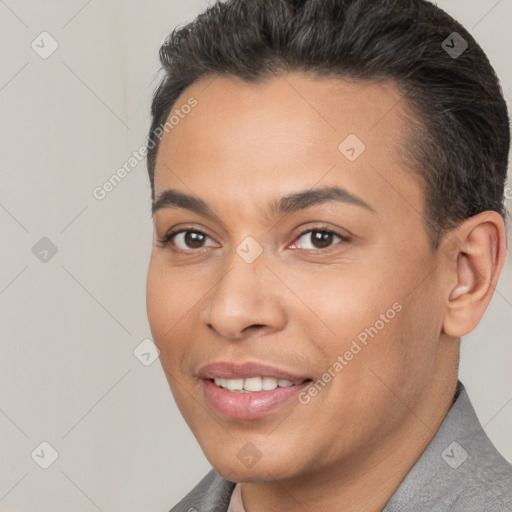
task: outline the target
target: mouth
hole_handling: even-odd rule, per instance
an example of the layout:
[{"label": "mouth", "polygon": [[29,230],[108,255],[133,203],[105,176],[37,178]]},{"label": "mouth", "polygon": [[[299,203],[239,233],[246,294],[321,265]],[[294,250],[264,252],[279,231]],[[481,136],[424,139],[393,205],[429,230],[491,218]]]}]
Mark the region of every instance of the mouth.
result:
[{"label": "mouth", "polygon": [[216,413],[229,418],[243,420],[257,419],[275,412],[283,411],[285,406],[311,383],[313,379],[307,376],[296,375],[286,370],[258,363],[241,363],[219,362],[204,366],[199,370],[198,375],[202,383],[202,390],[205,401]]}]

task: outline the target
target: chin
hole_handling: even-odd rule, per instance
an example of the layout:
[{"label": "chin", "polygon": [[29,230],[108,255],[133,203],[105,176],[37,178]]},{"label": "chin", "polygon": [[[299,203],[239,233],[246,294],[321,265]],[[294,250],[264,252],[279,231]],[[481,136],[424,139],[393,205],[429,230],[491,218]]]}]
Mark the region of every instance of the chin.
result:
[{"label": "chin", "polygon": [[260,461],[251,468],[245,467],[236,459],[235,461],[231,460],[220,464],[212,464],[217,473],[227,480],[239,483],[258,483],[279,480],[289,478],[289,475],[283,474],[281,472],[284,468],[266,464]]},{"label": "chin", "polygon": [[208,450],[206,446],[201,446],[207,459],[214,469],[223,477],[228,480],[243,483],[254,483],[273,480],[277,477],[283,477],[287,479],[288,475],[282,475],[288,472],[292,466],[293,462],[288,460],[286,456],[280,457],[276,450],[260,446],[259,448],[249,440],[240,442],[220,444],[212,446]]}]

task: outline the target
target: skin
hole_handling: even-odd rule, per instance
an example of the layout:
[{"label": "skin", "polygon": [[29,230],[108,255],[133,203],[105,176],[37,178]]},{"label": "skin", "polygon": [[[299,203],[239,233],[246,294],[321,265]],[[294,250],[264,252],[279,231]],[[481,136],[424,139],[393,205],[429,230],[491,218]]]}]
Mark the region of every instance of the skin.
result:
[{"label": "skin", "polygon": [[[419,176],[404,165],[402,156],[409,122],[407,106],[392,83],[364,83],[292,73],[253,84],[226,77],[202,79],[184,91],[175,108],[194,96],[199,105],[161,140],[155,171],[156,199],[169,187],[204,200],[218,217],[217,221],[181,208],[162,208],[154,213],[155,239],[147,279],[147,311],[153,337],[176,404],[212,466],[225,478],[240,483],[247,512],[295,510],[332,510],[380,512],[428,444],[452,405],[456,385],[460,338],[475,328],[490,300],[504,261],[504,226],[499,214],[487,211],[469,219],[443,238],[440,248],[433,252],[425,229],[423,188]],[[319,380],[363,329],[372,326],[396,302],[403,308],[306,406],[294,400],[277,411],[256,420],[235,420],[219,415],[205,399],[197,372],[202,365],[219,360],[263,362]],[[272,216],[266,204],[292,192],[333,185],[341,187],[362,199],[371,209],[352,204],[328,202],[286,215]],[[163,247],[157,241],[174,227],[205,232],[203,244],[188,246],[180,235]],[[351,132],[364,142],[366,150],[352,163],[337,148]],[[237,254],[236,247],[249,235],[259,243],[264,252],[250,265]],[[262,457],[251,468],[243,464],[236,455],[250,441]],[[311,230],[327,228],[349,238],[347,242],[335,236],[326,246],[315,244]]]}]

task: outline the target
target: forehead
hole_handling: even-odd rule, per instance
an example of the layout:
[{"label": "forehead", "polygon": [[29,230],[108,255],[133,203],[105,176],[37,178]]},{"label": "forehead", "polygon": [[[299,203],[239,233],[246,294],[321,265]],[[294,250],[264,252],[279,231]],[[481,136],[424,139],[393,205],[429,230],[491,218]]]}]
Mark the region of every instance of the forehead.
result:
[{"label": "forehead", "polygon": [[155,168],[155,195],[170,187],[208,197],[221,189],[225,198],[234,195],[247,201],[268,198],[270,191],[276,196],[285,195],[293,188],[312,187],[321,180],[323,185],[341,185],[358,195],[364,194],[378,200],[385,188],[404,196],[417,193],[417,179],[403,164],[403,149],[408,133],[408,107],[399,90],[391,82],[371,83],[328,77],[321,78],[299,73],[291,73],[252,83],[225,76],[204,78],[186,89],[173,107],[170,116],[192,99],[198,104],[191,110],[185,108],[176,124],[162,137]]}]

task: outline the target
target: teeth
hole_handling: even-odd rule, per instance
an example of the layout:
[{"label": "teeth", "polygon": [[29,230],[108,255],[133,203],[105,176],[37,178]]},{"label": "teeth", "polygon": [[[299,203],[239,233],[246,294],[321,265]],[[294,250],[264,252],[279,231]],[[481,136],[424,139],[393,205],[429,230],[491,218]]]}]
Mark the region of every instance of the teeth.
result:
[{"label": "teeth", "polygon": [[262,389],[265,390],[272,390],[277,388],[278,386],[278,380],[274,378],[270,377],[263,377],[262,380]]},{"label": "teeth", "polygon": [[243,381],[243,388],[247,391],[253,392],[257,392],[262,391],[262,378],[258,377],[251,377],[253,378],[248,378]]},{"label": "teeth", "polygon": [[287,380],[280,380],[270,377],[250,377],[252,378],[240,379],[233,379],[215,378],[214,381],[216,385],[235,392],[258,392],[262,391],[273,390],[279,387],[289,387],[295,385],[294,382]]},{"label": "teeth", "polygon": [[243,379],[239,379],[233,380],[222,379],[225,383],[223,387],[227,387],[230,391],[238,391],[242,390],[244,385],[244,381]]}]

